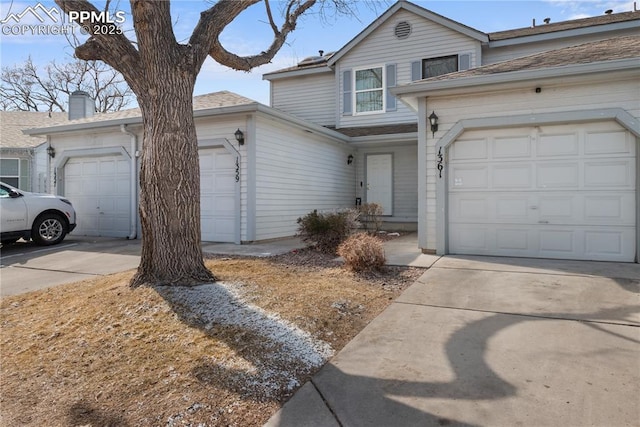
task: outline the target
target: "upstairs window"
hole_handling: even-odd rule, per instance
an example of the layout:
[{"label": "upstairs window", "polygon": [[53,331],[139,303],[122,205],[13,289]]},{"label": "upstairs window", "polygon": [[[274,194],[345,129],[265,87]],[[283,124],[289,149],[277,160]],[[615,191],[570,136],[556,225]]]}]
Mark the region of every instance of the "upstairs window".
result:
[{"label": "upstairs window", "polygon": [[422,78],[424,79],[458,71],[458,55],[452,55],[452,56],[424,59],[422,61]]},{"label": "upstairs window", "polygon": [[411,81],[415,81],[434,77],[458,71],[462,71],[470,69],[472,56],[469,52],[464,54],[439,57],[422,59],[421,61],[411,62]]},{"label": "upstairs window", "polygon": [[384,80],[384,67],[379,67],[356,70],[354,74],[355,84],[354,83],[355,91],[355,114],[378,112],[384,112],[384,102],[385,98],[384,93],[385,89]]}]

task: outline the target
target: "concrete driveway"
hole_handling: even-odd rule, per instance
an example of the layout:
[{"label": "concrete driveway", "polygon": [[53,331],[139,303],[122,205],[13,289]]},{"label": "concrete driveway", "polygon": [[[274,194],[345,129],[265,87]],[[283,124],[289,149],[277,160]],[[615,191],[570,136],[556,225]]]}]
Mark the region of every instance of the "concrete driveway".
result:
[{"label": "concrete driveway", "polygon": [[0,297],[9,296],[66,283],[78,281],[102,275],[110,274],[135,268],[139,265],[140,241],[110,238],[86,237],[69,235],[61,244],[49,247],[39,247],[30,242],[19,242],[1,249],[0,290]]},{"label": "concrete driveway", "polygon": [[350,343],[308,383],[268,422],[268,426],[563,426],[637,426],[640,419],[640,265],[479,257],[443,257]]}]

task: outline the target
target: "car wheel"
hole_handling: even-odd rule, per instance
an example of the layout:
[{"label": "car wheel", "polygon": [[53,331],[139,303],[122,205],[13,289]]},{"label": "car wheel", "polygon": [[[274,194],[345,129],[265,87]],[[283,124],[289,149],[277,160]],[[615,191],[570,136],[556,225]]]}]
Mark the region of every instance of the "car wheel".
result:
[{"label": "car wheel", "polygon": [[53,214],[45,214],[37,219],[34,223],[32,229],[32,238],[35,243],[39,245],[53,245],[61,242],[64,238],[66,234],[64,230],[64,224],[63,220],[59,215]]}]

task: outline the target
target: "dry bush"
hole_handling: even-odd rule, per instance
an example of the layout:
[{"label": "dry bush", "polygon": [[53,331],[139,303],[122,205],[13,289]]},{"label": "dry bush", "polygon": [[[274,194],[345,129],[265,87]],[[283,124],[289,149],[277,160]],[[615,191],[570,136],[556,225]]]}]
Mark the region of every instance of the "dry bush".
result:
[{"label": "dry bush", "polygon": [[338,254],[344,259],[346,267],[353,271],[358,272],[376,270],[380,270],[384,265],[386,260],[382,241],[378,238],[365,233],[359,233],[348,237],[338,248]]},{"label": "dry bush", "polygon": [[318,213],[316,209],[312,212],[297,220],[299,225],[298,234],[304,242],[315,246],[315,248],[321,252],[331,254],[335,254],[338,246],[341,243],[359,227],[358,216],[358,212],[352,209],[345,209],[340,211],[325,213]]},{"label": "dry bush", "polygon": [[382,224],[382,218],[383,210],[382,206],[376,203],[366,203],[358,207],[358,210],[360,214],[360,219],[362,223],[364,230],[368,232],[377,232],[381,230]]}]

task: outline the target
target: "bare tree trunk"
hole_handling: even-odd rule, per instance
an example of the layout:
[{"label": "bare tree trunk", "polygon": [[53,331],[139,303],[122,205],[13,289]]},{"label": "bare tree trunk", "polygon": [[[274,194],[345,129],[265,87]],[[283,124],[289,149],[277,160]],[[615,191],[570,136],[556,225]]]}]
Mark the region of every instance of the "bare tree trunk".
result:
[{"label": "bare tree trunk", "polygon": [[215,277],[204,265],[201,247],[200,222],[200,180],[198,151],[192,99],[195,77],[179,71],[169,71],[172,67],[168,64],[162,69],[155,69],[153,79],[159,78],[162,83],[149,86],[160,90],[137,95],[143,118],[144,136],[141,163],[140,183],[141,187],[140,210],[142,229],[142,258],[137,272],[130,285],[159,284],[190,285],[216,281]]}]

